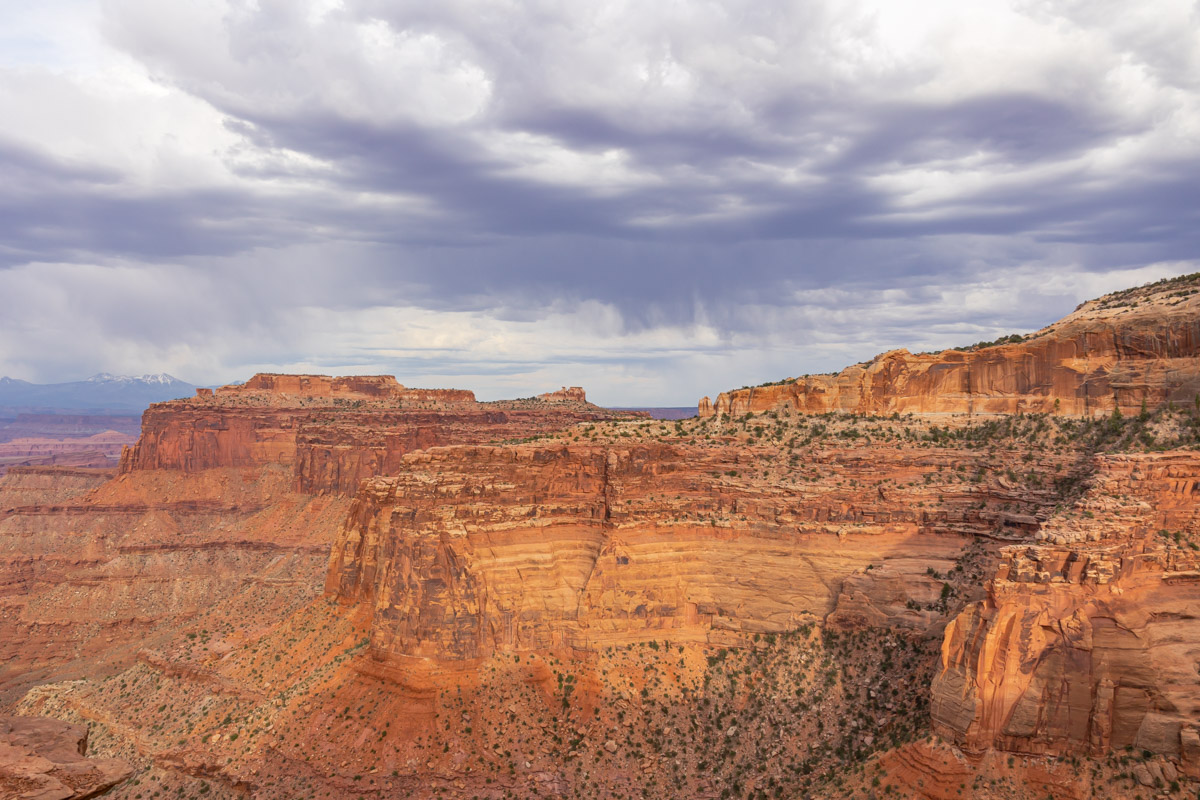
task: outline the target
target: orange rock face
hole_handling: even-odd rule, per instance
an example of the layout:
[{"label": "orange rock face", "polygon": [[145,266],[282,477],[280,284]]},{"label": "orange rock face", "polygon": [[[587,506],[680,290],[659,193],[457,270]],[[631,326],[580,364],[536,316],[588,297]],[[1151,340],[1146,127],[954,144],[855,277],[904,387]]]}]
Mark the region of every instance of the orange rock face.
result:
[{"label": "orange rock face", "polygon": [[291,469],[269,467],[210,470],[188,474],[165,470],[141,471],[113,478],[112,472],[52,468],[15,470],[0,479],[0,704],[50,676],[60,679],[93,675],[131,661],[139,648],[176,635],[180,626],[200,613],[219,607],[229,619],[269,618],[306,601],[319,590],[319,573],[327,560],[329,533],[345,513],[348,502],[337,496],[313,497],[292,492]]},{"label": "orange rock face", "polygon": [[936,414],[1054,413],[1087,416],[1112,412],[1137,413],[1144,403],[1152,409],[1171,400],[1190,404],[1200,390],[1200,295],[1169,286],[1136,290],[1085,303],[1071,315],[1017,343],[992,346],[970,351],[949,350],[928,355],[895,350],[835,374],[813,375],[780,383],[721,393],[714,402],[700,400],[700,416],[745,414],[787,408],[807,413],[844,412],[879,414],[903,413]]},{"label": "orange rock face", "polygon": [[98,796],[128,778],[132,771],[127,763],[114,759],[86,759],[88,732],[86,726],[69,724],[53,719],[17,716],[0,718],[0,797],[33,800],[74,800]]},{"label": "orange rock face", "polygon": [[1187,773],[1200,777],[1200,684],[1196,672],[1200,657],[1200,626],[1195,622],[1200,603],[1200,553],[1192,542],[1200,542],[1195,493],[1200,480],[1200,452],[1107,457],[1078,517],[1047,527],[1041,538],[1058,544],[1009,547],[984,600],[967,608],[947,629],[940,673],[933,685],[932,715],[939,728],[969,749],[996,748],[1035,753],[1099,753],[1131,747],[1179,759]]},{"label": "orange rock face", "polygon": [[[138,777],[114,796],[251,796],[265,798],[376,796],[800,797],[1127,797],[1135,784],[1173,798],[1196,794],[1171,782],[1199,773],[1200,555],[1198,414],[1192,414],[1196,295],[1174,285],[1104,298],[1022,343],[924,356],[897,352],[842,373],[724,394],[690,420],[615,419],[574,387],[519,401],[480,404],[470,392],[407,389],[388,377],[266,376],[151,408],[120,472],[19,468],[0,479],[0,709],[90,723],[94,748],[137,761]],[[1084,417],[1121,408],[1123,418],[945,415],[1055,408]],[[879,416],[799,414],[833,409],[883,412]],[[1175,397],[1189,408],[1138,414]]]},{"label": "orange rock face", "polygon": [[371,650],[382,662],[416,656],[441,661],[470,661],[498,651],[544,650],[565,647],[586,650],[662,637],[681,642],[738,642],[757,632],[792,630],[805,619],[825,619],[850,627],[882,624],[926,630],[939,616],[931,611],[944,585],[929,573],[948,571],[975,535],[1006,529],[1011,520],[993,511],[1009,493],[1001,487],[942,482],[941,469],[977,459],[970,450],[932,453],[917,445],[882,447],[866,452],[832,446],[808,453],[804,470],[838,477],[814,484],[798,477],[777,449],[711,442],[680,444],[651,440],[625,446],[568,442],[501,447],[440,447],[406,456],[397,475],[365,482],[333,546],[325,594],[373,616]]},{"label": "orange rock face", "polygon": [[254,609],[265,618],[288,612],[320,592],[330,541],[347,510],[351,493],[361,480],[398,467],[403,453],[447,441],[483,441],[521,437],[578,420],[615,416],[598,407],[567,401],[551,404],[534,400],[478,404],[469,391],[403,389],[393,378],[328,378],[320,376],[257,376],[246,384],[154,406],[145,413],[142,439],[126,452],[121,473],[70,469],[18,469],[0,479],[0,702],[48,675],[85,675],[131,660],[139,647],[148,646],[208,608],[221,604],[232,618]]},{"label": "orange rock face", "polygon": [[471,391],[406,389],[389,376],[337,377],[301,375],[257,375],[245,384],[198,393],[198,397],[153,405],[144,415],[142,437],[122,456],[121,471],[167,469],[194,472],[212,468],[251,467],[276,464],[292,467],[298,491],[352,493],[364,478],[395,471],[405,453],[437,445],[521,438],[560,429],[578,421],[607,419],[617,415],[587,403],[582,389],[562,390],[536,400],[478,403]]}]

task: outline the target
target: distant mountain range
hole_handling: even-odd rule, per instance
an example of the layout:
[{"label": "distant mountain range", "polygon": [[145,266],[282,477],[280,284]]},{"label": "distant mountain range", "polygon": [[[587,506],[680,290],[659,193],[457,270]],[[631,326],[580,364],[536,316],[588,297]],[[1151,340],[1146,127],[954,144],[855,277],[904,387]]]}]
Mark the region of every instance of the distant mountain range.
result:
[{"label": "distant mountain range", "polygon": [[195,386],[165,373],[139,376],[120,376],[107,373],[100,373],[85,380],[53,384],[38,384],[7,377],[0,378],[0,407],[24,409],[95,410],[134,412],[143,411],[149,404],[188,396],[194,393]]}]

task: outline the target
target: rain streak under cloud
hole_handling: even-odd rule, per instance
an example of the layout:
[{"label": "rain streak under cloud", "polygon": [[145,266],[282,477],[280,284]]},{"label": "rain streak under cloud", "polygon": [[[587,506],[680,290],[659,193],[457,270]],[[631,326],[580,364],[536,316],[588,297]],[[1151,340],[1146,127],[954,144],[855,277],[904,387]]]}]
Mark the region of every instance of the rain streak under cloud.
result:
[{"label": "rain streak under cloud", "polygon": [[606,404],[686,404],[725,388],[842,366],[890,348],[934,349],[1039,327],[1101,292],[1200,268],[1200,11],[1188,2],[847,2],[771,3],[239,1],[49,0],[9,12],[0,51],[0,374],[42,381],[75,379],[94,372],[170,372],[197,384],[239,380],[256,370],[394,373],[407,385],[471,387],[483,398],[517,396],[578,383]]}]

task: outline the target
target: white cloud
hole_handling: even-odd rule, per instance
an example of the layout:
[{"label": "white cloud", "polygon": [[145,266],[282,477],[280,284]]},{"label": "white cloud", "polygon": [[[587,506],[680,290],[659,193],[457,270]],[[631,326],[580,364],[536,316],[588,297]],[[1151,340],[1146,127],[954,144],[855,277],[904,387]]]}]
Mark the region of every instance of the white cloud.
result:
[{"label": "white cloud", "polygon": [[[243,297],[227,297],[228,271],[201,272],[178,266],[39,264],[0,272],[0,294],[13,304],[5,327],[14,334],[0,339],[0,363],[7,373],[35,380],[78,378],[91,369],[116,372],[165,371],[199,383],[225,383],[264,369],[345,374],[393,373],[406,385],[470,387],[483,399],[524,396],[563,384],[584,385],[594,400],[614,405],[687,404],[727,388],[811,372],[833,370],[895,347],[932,350],[1034,329],[1068,312],[1081,300],[1118,288],[1200,268],[1199,262],[1150,265],[1093,276],[1071,265],[1006,272],[957,286],[919,283],[892,290],[860,285],[796,291],[787,303],[739,305],[733,325],[717,326],[702,307],[691,324],[668,323],[633,329],[616,306],[594,301],[553,303],[517,320],[486,310],[442,311],[405,304],[339,306],[337,286],[279,286],[279,274],[262,275],[259,288]],[[22,345],[31,340],[43,343],[35,358]],[[255,300],[272,296],[275,306],[260,309]]]},{"label": "white cloud", "polygon": [[98,371],[170,372],[199,381],[225,381],[257,368],[393,370],[504,395],[580,381],[607,402],[684,401],[734,385],[842,365],[889,347],[933,348],[1040,325],[1102,290],[1189,270],[1200,246],[1193,219],[1200,154],[1200,23],[1194,3],[1166,0],[1139,5],[1041,0],[761,3],[295,0],[48,0],[16,9],[0,39],[0,265],[0,370],[46,380]]}]

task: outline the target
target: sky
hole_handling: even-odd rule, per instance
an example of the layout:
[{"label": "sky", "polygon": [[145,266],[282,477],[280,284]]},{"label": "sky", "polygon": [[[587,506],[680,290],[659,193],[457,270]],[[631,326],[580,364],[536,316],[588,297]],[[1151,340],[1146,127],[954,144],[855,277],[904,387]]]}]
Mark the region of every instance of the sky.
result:
[{"label": "sky", "polygon": [[842,367],[890,349],[933,350],[1039,328],[1100,293],[1200,269],[1200,5],[1175,1],[1035,0],[576,2],[499,0],[0,0],[0,374],[40,382],[75,380],[97,372],[167,372],[198,385],[239,381],[258,371],[395,374],[406,386],[473,388],[482,400],[525,395],[580,384],[594,401],[612,405],[686,405],[729,388]]}]

